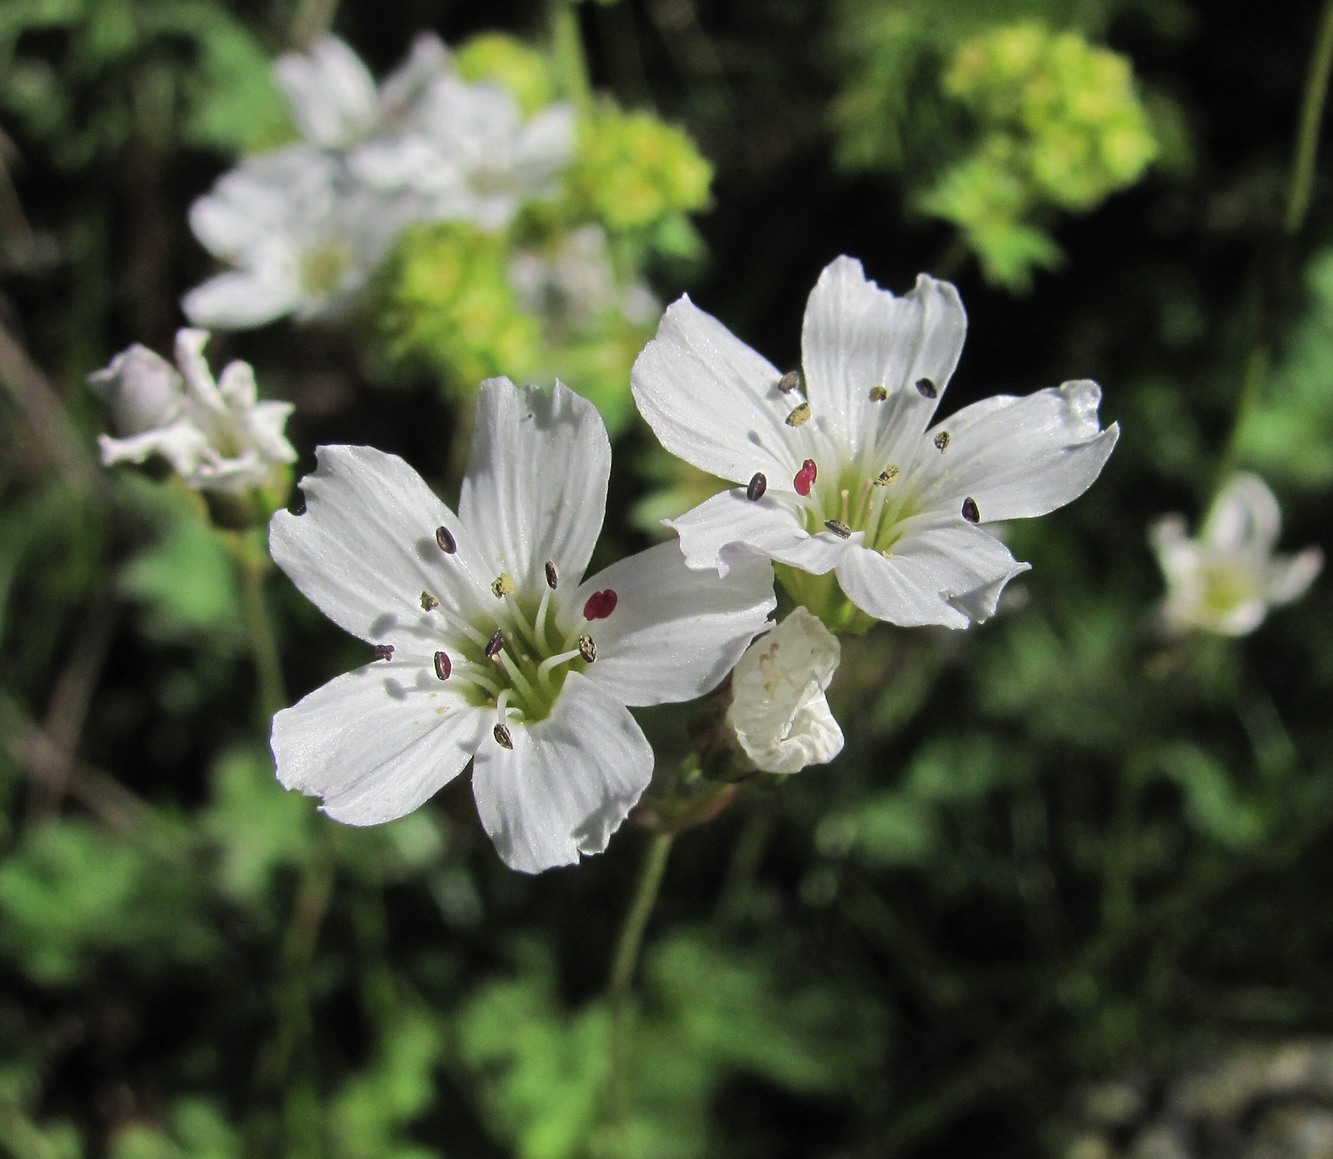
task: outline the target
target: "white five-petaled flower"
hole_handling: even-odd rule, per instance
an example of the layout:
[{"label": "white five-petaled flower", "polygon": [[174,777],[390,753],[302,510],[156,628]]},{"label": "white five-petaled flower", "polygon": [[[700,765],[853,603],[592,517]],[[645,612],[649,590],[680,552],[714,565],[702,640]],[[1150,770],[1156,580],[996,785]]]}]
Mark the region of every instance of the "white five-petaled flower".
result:
[{"label": "white five-petaled flower", "polygon": [[111,426],[118,437],[98,436],[105,465],[123,461],[141,462],[158,455],[192,488],[232,493],[271,484],[276,467],[293,462],[298,457],[283,433],[291,403],[258,400],[253,368],[240,360],[229,363],[215,382],[202,351],[210,335],[203,330],[181,329],[176,336],[176,368],[143,346],[134,345],[116,356],[108,367],[89,376],[88,383],[109,403]]},{"label": "white five-petaled flower", "polygon": [[672,305],[633,369],[633,392],[640,411],[668,450],[698,467],[739,484],[671,522],[690,566],[724,571],[749,551],[817,576],[834,571],[844,594],[864,614],[897,624],[963,627],[992,615],[1006,581],[1027,568],[980,524],[1043,514],[1078,497],[1096,478],[1117,440],[1117,425],[1101,431],[1097,414],[1101,388],[1091,381],[1070,382],[1023,397],[996,395],[929,426],[961,352],[967,319],[953,285],[922,275],[911,293],[897,298],[866,279],[859,262],[843,256],[824,269],[807,303],[802,336],[804,377],[781,372],[684,297]]},{"label": "white five-petaled flower", "polygon": [[1295,600],[1306,591],[1322,567],[1323,553],[1313,546],[1293,555],[1275,555],[1281,520],[1277,499],[1261,478],[1250,474],[1237,474],[1218,493],[1197,538],[1187,538],[1185,518],[1178,514],[1166,515],[1151,528],[1150,537],[1169,588],[1162,612],[1166,623],[1173,631],[1199,629],[1232,636],[1247,634],[1261,623],[1269,608]]},{"label": "white five-petaled flower", "polygon": [[627,707],[693,699],[715,686],[732,667],[773,606],[771,567],[757,558],[722,580],[687,568],[675,544],[659,545],[583,579],[603,518],[610,463],[609,440],[595,408],[558,382],[552,393],[494,378],[481,385],[471,455],[455,515],[402,459],[364,447],[322,447],[317,471],[302,482],[307,510],[299,516],[279,511],[271,525],[272,556],[303,592],[340,626],[375,646],[380,658],[323,686],[274,718],[272,744],[282,784],[322,797],[325,812],[346,824],[375,824],[410,813],[473,761],[473,791],[483,825],[508,865],[532,873],[602,850],[650,780],[654,754]]},{"label": "white five-petaled flower", "polygon": [[762,772],[795,773],[811,764],[826,764],[843,749],[843,735],[824,695],[840,661],[840,642],[820,621],[803,607],[797,607],[773,629],[750,645],[732,673],[732,701],[725,716],[745,753]]}]

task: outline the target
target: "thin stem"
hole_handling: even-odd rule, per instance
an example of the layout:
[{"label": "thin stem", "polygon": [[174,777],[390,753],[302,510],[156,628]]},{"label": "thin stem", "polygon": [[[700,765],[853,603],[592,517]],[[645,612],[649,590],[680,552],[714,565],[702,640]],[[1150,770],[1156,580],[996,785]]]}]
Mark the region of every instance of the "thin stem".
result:
[{"label": "thin stem", "polygon": [[288,704],[274,627],[264,594],[264,584],[271,567],[268,557],[243,535],[227,535],[227,542],[240,570],[242,600],[248,638],[258,680],[261,712],[269,719]]},{"label": "thin stem", "polygon": [[654,834],[641,869],[633,899],[620,931],[609,980],[607,993],[611,1019],[610,1070],[608,1078],[609,1101],[614,1122],[623,1127],[627,1121],[628,1103],[625,1068],[625,1025],[629,995],[647,924],[655,904],[675,834],[668,831]]},{"label": "thin stem", "polygon": [[1333,0],[1326,0],[1308,72],[1304,97],[1298,128],[1284,229],[1290,234],[1297,233],[1304,221],[1311,196],[1319,138],[1331,69],[1333,69]]},{"label": "thin stem", "polygon": [[550,0],[552,48],[557,76],[579,115],[591,113],[593,106],[593,97],[577,10],[578,0]]}]

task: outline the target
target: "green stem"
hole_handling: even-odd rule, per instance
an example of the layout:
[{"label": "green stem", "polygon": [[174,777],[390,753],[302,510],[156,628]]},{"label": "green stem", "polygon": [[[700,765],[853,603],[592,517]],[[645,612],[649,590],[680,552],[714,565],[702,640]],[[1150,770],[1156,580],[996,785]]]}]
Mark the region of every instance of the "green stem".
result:
[{"label": "green stem", "polygon": [[556,73],[567,96],[580,116],[589,114],[593,108],[593,97],[577,10],[578,0],[552,0],[550,8],[552,47]]},{"label": "green stem", "polygon": [[1304,221],[1311,196],[1319,138],[1333,58],[1333,0],[1328,0],[1324,8],[1308,72],[1304,97],[1298,128],[1284,229],[1290,234],[1297,233]]},{"label": "green stem", "polygon": [[634,896],[621,928],[612,965],[607,993],[611,1019],[610,1068],[608,1079],[609,1099],[613,1120],[623,1128],[628,1118],[628,1101],[626,1081],[626,1019],[629,995],[647,924],[655,904],[674,837],[674,832],[666,831],[654,834],[642,866]]},{"label": "green stem", "polygon": [[266,554],[242,534],[228,536],[228,544],[240,570],[241,592],[246,628],[259,686],[260,707],[267,720],[288,704],[274,626],[264,593],[264,586],[271,564]]}]

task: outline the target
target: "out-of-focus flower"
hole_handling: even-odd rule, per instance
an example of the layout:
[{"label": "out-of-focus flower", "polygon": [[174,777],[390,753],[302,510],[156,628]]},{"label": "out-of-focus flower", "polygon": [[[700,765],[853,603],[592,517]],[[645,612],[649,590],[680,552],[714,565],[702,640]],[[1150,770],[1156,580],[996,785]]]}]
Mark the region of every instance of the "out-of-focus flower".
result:
[{"label": "out-of-focus flower", "polygon": [[[690,565],[722,573],[750,551],[789,566],[778,573],[793,596],[831,625],[847,624],[853,610],[897,624],[962,627],[991,616],[1006,582],[1026,568],[982,524],[1044,514],[1078,497],[1097,478],[1118,437],[1117,425],[1101,430],[1097,413],[1101,392],[1093,381],[1074,381],[1024,397],[996,396],[974,404],[927,429],[961,352],[967,319],[954,286],[922,275],[913,291],[899,299],[865,278],[860,263],[842,256],[824,269],[807,305],[802,332],[804,374],[783,374],[685,297],[668,308],[656,335],[633,366],[632,389],[640,411],[667,450],[706,471],[739,484],[671,522]],[[833,571],[852,609],[820,578]]]},{"label": "out-of-focus flower", "polygon": [[1323,554],[1313,546],[1293,555],[1274,554],[1282,520],[1277,500],[1263,480],[1252,474],[1237,474],[1219,492],[1196,539],[1187,537],[1185,518],[1178,514],[1166,515],[1151,528],[1150,537],[1168,586],[1162,616],[1173,631],[1197,629],[1233,636],[1247,634],[1260,624],[1270,608],[1296,600],[1306,591],[1322,567]]},{"label": "out-of-focus flower", "polygon": [[355,187],[337,158],[302,144],[251,158],[221,178],[211,192],[190,206],[190,224],[198,239],[217,257],[234,268],[189,291],[182,305],[191,322],[212,328],[231,329],[258,326],[291,313],[300,320],[338,316],[356,298],[410,216],[409,208]]},{"label": "out-of-focus flower", "polygon": [[610,441],[595,408],[559,383],[552,393],[495,379],[483,384],[478,398],[472,453],[456,516],[403,460],[365,447],[322,447],[317,471],[303,481],[305,514],[277,513],[270,529],[272,556],[302,591],[341,627],[376,646],[379,660],[335,679],[274,718],[272,744],[282,784],[322,797],[324,810],[336,820],[361,825],[385,822],[414,810],[473,761],[473,790],[481,820],[505,863],[531,873],[602,851],[651,778],[653,751],[626,707],[687,700],[709,691],[729,672],[774,605],[770,568],[755,558],[725,580],[687,568],[675,544],[659,545],[582,579],[603,519],[610,464]]},{"label": "out-of-focus flower", "polygon": [[799,606],[775,628],[751,644],[732,673],[732,701],[725,716],[745,753],[762,772],[795,773],[809,765],[827,763],[841,751],[844,737],[830,710],[824,694],[840,661],[840,644],[816,616]]},{"label": "out-of-focus flower", "polygon": [[89,376],[89,385],[107,400],[114,436],[98,436],[105,465],[126,461],[141,463],[157,455],[166,461],[188,486],[202,490],[233,493],[270,487],[280,469],[298,457],[282,431],[293,406],[284,402],[259,402],[252,367],[241,361],[230,362],[215,381],[202,352],[209,335],[203,330],[181,329],[176,338],[176,368],[145,347],[135,345],[120,354],[106,368]]}]

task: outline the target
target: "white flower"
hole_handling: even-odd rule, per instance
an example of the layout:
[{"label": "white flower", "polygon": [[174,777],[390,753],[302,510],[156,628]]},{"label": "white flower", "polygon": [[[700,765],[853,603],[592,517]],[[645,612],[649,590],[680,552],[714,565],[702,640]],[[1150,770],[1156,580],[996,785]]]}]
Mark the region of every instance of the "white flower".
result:
[{"label": "white flower", "polygon": [[305,514],[275,514],[271,528],[272,556],[307,596],[344,629],[376,646],[382,658],[334,680],[274,718],[272,744],[281,783],[322,797],[324,810],[338,821],[362,826],[410,813],[473,761],[473,791],[482,822],[508,865],[532,873],[602,851],[651,778],[653,752],[627,708],[701,696],[725,677],[773,606],[771,569],[761,560],[734,570],[725,582],[686,567],[674,543],[652,548],[583,579],[603,518],[610,463],[609,440],[595,408],[559,383],[551,394],[496,378],[481,385],[471,457],[455,515],[402,459],[364,447],[320,447],[318,471],[304,480]]},{"label": "white flower", "polygon": [[804,394],[798,376],[783,374],[687,299],[674,303],[633,369],[633,392],[640,411],[668,450],[703,470],[739,483],[672,522],[690,566],[725,571],[748,550],[817,576],[833,571],[849,601],[871,617],[902,625],[964,626],[992,615],[1004,583],[1027,567],[978,524],[1040,515],[1075,499],[1097,478],[1118,437],[1117,425],[1101,432],[1096,414],[1101,391],[1093,381],[1071,382],[1024,397],[998,396],[978,402],[927,429],[960,355],[967,320],[954,287],[922,275],[911,293],[897,298],[864,277],[860,263],[842,256],[825,268],[807,303],[803,329]]},{"label": "white flower", "polygon": [[142,462],[161,455],[190,487],[233,493],[270,484],[276,467],[293,462],[298,457],[282,431],[293,406],[284,402],[259,402],[253,370],[246,362],[229,362],[216,382],[202,353],[209,336],[204,330],[181,329],[176,337],[176,360],[179,371],[150,350],[136,344],[120,354],[106,368],[89,376],[88,382],[109,404],[112,429],[121,437],[98,436],[105,465],[123,461]]},{"label": "white flower", "polygon": [[840,642],[820,621],[803,607],[797,607],[777,627],[751,644],[732,673],[732,701],[726,717],[745,753],[761,771],[792,774],[812,764],[826,764],[843,749],[843,735],[823,696],[840,661]]},{"label": "white flower", "polygon": [[220,178],[212,191],[192,204],[188,219],[197,238],[218,258],[236,269],[213,278],[186,294],[182,306],[192,322],[214,328],[243,328],[261,325],[290,313],[301,319],[336,316],[356,297],[409,217],[393,203],[354,185],[337,158],[302,144],[250,158]]},{"label": "white flower", "polygon": [[1295,600],[1306,591],[1322,567],[1323,553],[1313,546],[1293,555],[1274,555],[1280,527],[1280,510],[1276,499],[1262,479],[1250,474],[1236,474],[1217,495],[1197,539],[1186,538],[1184,517],[1175,513],[1162,518],[1151,529],[1150,538],[1167,582],[1168,593],[1163,608],[1165,622],[1175,632],[1195,628],[1227,635],[1244,635],[1260,625],[1269,608]]},{"label": "white flower", "polygon": [[489,231],[506,227],[524,202],[553,196],[558,191],[557,176],[573,156],[575,115],[568,103],[555,103],[525,121],[516,97],[494,84],[471,84],[455,76],[444,76],[429,86],[395,134],[385,134],[354,149],[348,158],[352,171],[371,188],[413,198],[422,220],[470,221]]}]

